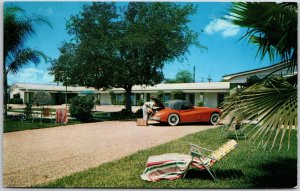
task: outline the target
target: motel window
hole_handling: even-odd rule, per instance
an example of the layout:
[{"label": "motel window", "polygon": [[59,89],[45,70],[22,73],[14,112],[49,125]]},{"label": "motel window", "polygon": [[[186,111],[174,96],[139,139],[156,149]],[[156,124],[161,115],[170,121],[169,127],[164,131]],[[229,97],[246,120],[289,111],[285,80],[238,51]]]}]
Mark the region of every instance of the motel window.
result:
[{"label": "motel window", "polygon": [[119,102],[121,102],[123,99],[124,95],[122,94],[117,94],[116,96],[116,100]]},{"label": "motel window", "polygon": [[135,97],[135,96],[132,92],[131,94],[130,98],[131,96],[131,102],[133,106],[136,102]]},{"label": "motel window", "polygon": [[150,93],[147,93],[146,96],[147,103],[148,102],[150,101]]},{"label": "motel window", "polygon": [[170,96],[171,98],[170,93],[165,93],[163,96],[163,101],[167,101],[170,100]]}]

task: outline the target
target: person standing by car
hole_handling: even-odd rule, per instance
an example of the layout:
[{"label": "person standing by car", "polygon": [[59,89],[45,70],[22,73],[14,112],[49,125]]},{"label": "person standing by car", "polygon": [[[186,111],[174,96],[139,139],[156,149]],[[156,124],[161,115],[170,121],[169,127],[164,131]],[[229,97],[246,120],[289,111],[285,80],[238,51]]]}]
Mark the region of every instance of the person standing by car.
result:
[{"label": "person standing by car", "polygon": [[148,120],[150,113],[153,113],[153,106],[155,106],[155,103],[153,102],[145,102],[143,105],[142,109],[143,111],[143,118],[144,120]]}]

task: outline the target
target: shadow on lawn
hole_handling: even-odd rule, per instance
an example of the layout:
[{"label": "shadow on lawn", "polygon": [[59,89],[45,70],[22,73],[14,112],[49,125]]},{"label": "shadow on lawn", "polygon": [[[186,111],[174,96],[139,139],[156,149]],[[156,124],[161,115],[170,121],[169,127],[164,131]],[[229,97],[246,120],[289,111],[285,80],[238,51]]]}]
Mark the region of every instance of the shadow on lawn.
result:
[{"label": "shadow on lawn", "polygon": [[[180,126],[187,126],[200,125],[204,125],[211,126],[211,125],[210,123],[198,122],[194,122],[192,123],[181,123],[177,125]],[[156,122],[152,122],[152,121],[148,123],[154,126],[166,126],[173,127],[167,123],[160,122],[162,123]]]},{"label": "shadow on lawn", "polygon": [[281,158],[283,159],[278,159],[275,161],[269,161],[259,167],[261,170],[263,175],[259,176],[257,176],[252,180],[251,180],[253,185],[257,188],[292,188],[296,186],[297,186],[297,161],[296,159],[286,158]]},{"label": "shadow on lawn", "polygon": [[[240,170],[230,169],[222,170],[224,169],[214,169],[215,173],[218,180],[229,179],[237,179],[243,177],[244,177],[244,173]],[[206,171],[202,171],[197,169],[189,169],[185,177],[187,179],[194,179],[209,180],[213,180],[213,179],[210,174]]]}]

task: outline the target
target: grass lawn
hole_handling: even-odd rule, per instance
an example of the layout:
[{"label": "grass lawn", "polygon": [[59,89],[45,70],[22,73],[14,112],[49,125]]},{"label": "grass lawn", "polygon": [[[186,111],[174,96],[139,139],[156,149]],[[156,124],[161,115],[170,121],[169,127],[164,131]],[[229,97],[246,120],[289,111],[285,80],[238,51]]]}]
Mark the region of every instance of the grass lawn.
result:
[{"label": "grass lawn", "polygon": [[76,120],[69,120],[67,124],[59,123],[55,123],[55,119],[52,119],[52,123],[50,119],[43,119],[43,121],[44,122],[40,123],[40,119],[36,119],[32,124],[32,120],[19,121],[15,121],[5,120],[4,123],[4,127],[3,131],[4,133],[8,132],[21,131],[26,130],[37,129],[53,127],[68,125],[71,125],[80,123],[80,121]]},{"label": "grass lawn", "polygon": [[220,137],[220,129],[217,128],[189,135],[180,139],[150,149],[141,151],[121,159],[101,165],[98,167],[74,174],[43,185],[39,185],[36,187],[43,187],[58,188],[62,187],[111,188],[241,188],[291,188],[297,185],[297,131],[293,130],[291,137],[291,146],[288,152],[285,148],[279,152],[277,148],[271,151],[257,148],[257,144],[253,144],[246,140],[238,140],[238,147],[227,156],[213,166],[218,178],[217,182],[212,181],[208,173],[193,168],[189,170],[185,178],[171,181],[165,180],[152,183],[141,180],[140,175],[144,170],[147,159],[150,155],[155,155],[174,152],[183,153],[188,153],[188,143],[194,143],[209,148],[216,149],[229,139]]},{"label": "grass lawn", "polygon": [[[25,108],[15,108],[13,109],[9,109],[6,111],[10,112],[14,112],[23,113]],[[32,111],[39,111],[39,112],[43,109],[41,108],[32,108]],[[51,113],[52,112],[56,112],[56,109],[50,108]]]},{"label": "grass lawn", "polygon": [[[5,120],[4,123],[4,127],[3,131],[4,133],[9,132],[20,131],[24,130],[39,129],[53,127],[61,126],[66,125],[70,125],[82,123],[78,120],[74,119],[69,119],[67,124],[59,123],[55,123],[55,115],[51,123],[51,119],[43,119],[43,123],[40,123],[40,119],[39,118],[35,119],[33,123],[32,124],[32,120],[20,121]],[[103,121],[120,120],[134,120],[137,119],[133,116],[125,116],[123,115],[119,112],[95,112],[94,111],[92,119],[91,118],[89,122],[99,122]]]}]

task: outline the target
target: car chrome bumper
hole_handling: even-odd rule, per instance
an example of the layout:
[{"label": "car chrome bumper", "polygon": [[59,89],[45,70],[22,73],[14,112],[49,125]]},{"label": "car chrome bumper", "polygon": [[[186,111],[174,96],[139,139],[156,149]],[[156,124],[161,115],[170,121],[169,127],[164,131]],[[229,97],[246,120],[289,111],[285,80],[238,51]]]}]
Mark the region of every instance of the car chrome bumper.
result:
[{"label": "car chrome bumper", "polygon": [[160,121],[160,117],[151,117],[150,120],[159,121]]}]

